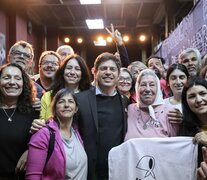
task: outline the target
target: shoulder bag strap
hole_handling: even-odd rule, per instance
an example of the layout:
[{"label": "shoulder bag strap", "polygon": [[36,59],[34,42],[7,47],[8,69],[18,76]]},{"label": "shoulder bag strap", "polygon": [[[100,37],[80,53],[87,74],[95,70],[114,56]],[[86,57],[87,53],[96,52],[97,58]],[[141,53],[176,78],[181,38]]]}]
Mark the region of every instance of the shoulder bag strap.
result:
[{"label": "shoulder bag strap", "polygon": [[44,167],[45,168],[51,156],[54,149],[55,139],[55,134],[53,130],[48,126],[47,127],[49,131],[50,135],[50,137],[48,147],[48,151],[47,156]]}]

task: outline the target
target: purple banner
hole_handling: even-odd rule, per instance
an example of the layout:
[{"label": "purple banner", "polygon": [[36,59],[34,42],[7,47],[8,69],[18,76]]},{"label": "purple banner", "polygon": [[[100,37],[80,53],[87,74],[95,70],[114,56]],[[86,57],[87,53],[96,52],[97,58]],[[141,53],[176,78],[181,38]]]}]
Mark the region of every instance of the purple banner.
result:
[{"label": "purple banner", "polygon": [[156,53],[156,55],[163,57],[166,61],[166,64],[169,65],[177,62],[177,59],[180,52],[186,48],[193,47],[198,49],[201,53],[201,55],[203,55],[207,53],[207,0],[201,0],[196,3],[196,4],[193,9],[182,21],[177,27],[169,36],[168,38],[163,41],[160,47]]}]

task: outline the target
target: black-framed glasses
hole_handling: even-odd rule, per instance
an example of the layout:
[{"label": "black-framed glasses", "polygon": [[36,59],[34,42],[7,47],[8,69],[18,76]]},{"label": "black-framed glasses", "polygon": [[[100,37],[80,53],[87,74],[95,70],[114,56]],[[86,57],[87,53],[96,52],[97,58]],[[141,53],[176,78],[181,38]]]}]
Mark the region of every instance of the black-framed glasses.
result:
[{"label": "black-framed glasses", "polygon": [[41,65],[46,66],[52,65],[50,66],[55,67],[59,66],[59,63],[58,62],[46,61],[42,61]]},{"label": "black-framed glasses", "polygon": [[32,59],[33,55],[29,53],[22,52],[18,50],[12,50],[11,54],[13,55],[22,56],[22,54],[24,58],[27,59]]},{"label": "black-framed glasses", "polygon": [[119,82],[125,82],[129,83],[132,82],[132,79],[128,77],[127,78],[121,77],[119,77]]}]

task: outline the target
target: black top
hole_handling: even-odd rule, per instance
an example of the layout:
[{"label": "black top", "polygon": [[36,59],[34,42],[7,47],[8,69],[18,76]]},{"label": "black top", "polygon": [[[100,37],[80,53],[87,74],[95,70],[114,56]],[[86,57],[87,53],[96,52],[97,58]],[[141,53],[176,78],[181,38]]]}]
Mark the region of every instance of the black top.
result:
[{"label": "black top", "polygon": [[130,63],[127,51],[124,45],[125,44],[118,46],[117,45],[117,49],[119,53],[122,65],[122,67],[126,67],[127,68]]},{"label": "black top", "polygon": [[40,78],[39,78],[34,82],[37,84],[40,86],[41,86],[41,87],[46,93],[48,90],[44,88],[41,82]]},{"label": "black top", "polygon": [[[110,99],[115,97],[106,97],[108,96],[103,97],[103,108],[102,105],[102,101],[100,102],[97,101],[98,95],[96,97],[96,90],[94,86],[88,90],[75,94],[77,98],[78,104],[78,110],[76,118],[76,122],[78,126],[78,129],[83,140],[88,159],[88,180],[93,180],[95,173],[97,176],[97,169],[96,164],[99,163],[98,156],[101,153],[100,148],[105,144],[108,151],[114,142],[106,138],[100,147],[100,133],[103,139],[102,133],[103,128],[101,124],[98,123],[102,121],[98,117],[100,113],[104,114],[103,110],[106,109],[107,119],[101,119],[107,122],[105,126],[108,128],[113,125],[112,129],[116,126],[110,121],[114,122],[113,118],[107,116],[117,116],[121,116],[120,120],[122,123],[122,131],[120,135],[121,137],[121,142],[123,142],[127,128],[127,105],[126,97],[122,96],[118,93],[117,95],[119,99],[119,101],[116,100],[117,105],[113,103],[110,103]],[[106,135],[113,139],[110,135],[112,131],[105,131]],[[119,133],[119,121],[115,121],[118,125],[116,132]],[[120,107],[121,114],[116,112],[118,106],[118,112]],[[117,136],[115,131],[111,136]],[[117,142],[114,143],[115,147],[118,141],[120,141],[114,138]],[[108,178],[108,174],[104,177]],[[109,102],[107,104],[105,100]],[[104,143],[110,143],[109,145]],[[102,157],[105,157],[104,153]],[[105,173],[101,174],[105,176]]]},{"label": "black top", "polygon": [[[0,108],[0,120],[1,124],[0,129],[0,176],[11,176],[14,174],[17,163],[22,154],[27,150],[27,145],[29,141],[30,137],[29,131],[33,120],[39,117],[39,113],[25,114],[23,114],[16,109],[15,113],[12,117],[12,122],[8,121],[8,118],[2,108]],[[12,109],[5,109],[5,110],[9,116],[14,112],[14,108],[10,108]]]},{"label": "black top", "polygon": [[97,95],[96,99],[97,101],[98,121],[98,125],[99,129],[98,134],[98,149],[96,170],[98,178],[99,177],[107,177],[108,175],[108,154],[111,149],[112,148],[122,143],[123,121],[123,117],[122,108],[120,105],[120,99],[117,93],[115,96],[107,96]]}]

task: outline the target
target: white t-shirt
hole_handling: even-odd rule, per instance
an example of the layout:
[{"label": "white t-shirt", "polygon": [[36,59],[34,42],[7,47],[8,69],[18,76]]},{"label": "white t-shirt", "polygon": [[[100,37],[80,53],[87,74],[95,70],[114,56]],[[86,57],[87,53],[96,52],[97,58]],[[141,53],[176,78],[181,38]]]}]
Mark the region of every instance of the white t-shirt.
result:
[{"label": "white t-shirt", "polygon": [[179,104],[177,104],[175,105],[170,102],[170,98],[166,98],[165,100],[164,98],[164,103],[167,105],[171,105],[171,106],[176,108],[180,110],[181,114],[182,112],[182,107],[181,103]]}]

